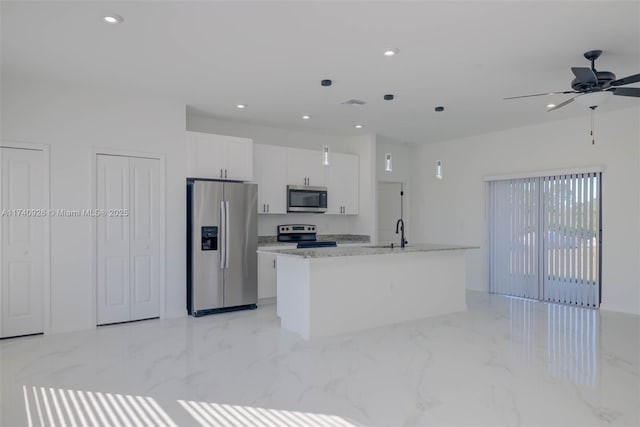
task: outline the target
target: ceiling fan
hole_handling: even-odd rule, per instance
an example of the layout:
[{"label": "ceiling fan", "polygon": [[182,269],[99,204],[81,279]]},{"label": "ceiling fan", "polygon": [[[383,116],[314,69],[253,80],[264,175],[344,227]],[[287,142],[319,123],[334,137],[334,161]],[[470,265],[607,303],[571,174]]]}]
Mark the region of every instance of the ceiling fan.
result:
[{"label": "ceiling fan", "polygon": [[[602,50],[592,50],[584,53],[584,57],[591,62],[591,67],[572,67],[571,69],[575,77],[571,83],[572,91],[552,92],[504,98],[505,100],[540,96],[564,94],[577,94],[577,95],[557,105],[550,106],[546,111],[552,111],[563,107],[571,103],[578,98],[585,96],[586,105],[593,110],[597,107],[597,102],[601,100],[601,96],[609,92],[614,95],[636,97],[640,97],[640,88],[620,87],[633,83],[640,82],[640,74],[636,74],[619,79],[612,72],[606,71],[597,71],[595,67],[595,62],[602,53]],[[588,100],[592,97],[600,99]]]}]

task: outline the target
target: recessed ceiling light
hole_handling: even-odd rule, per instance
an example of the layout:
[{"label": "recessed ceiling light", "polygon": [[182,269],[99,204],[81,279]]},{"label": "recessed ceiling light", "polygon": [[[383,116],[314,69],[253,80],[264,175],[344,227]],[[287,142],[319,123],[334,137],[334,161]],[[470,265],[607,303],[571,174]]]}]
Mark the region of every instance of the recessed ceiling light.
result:
[{"label": "recessed ceiling light", "polygon": [[546,108],[554,108],[556,105],[557,104],[547,104]]},{"label": "recessed ceiling light", "polygon": [[393,56],[397,55],[399,53],[399,49],[395,48],[389,48],[384,51],[384,56],[390,57]]},{"label": "recessed ceiling light", "polygon": [[123,17],[119,15],[115,14],[104,15],[103,20],[104,22],[110,24],[119,24],[123,22]]},{"label": "recessed ceiling light", "polygon": [[246,107],[246,105],[244,104],[238,104],[236,107],[239,109],[245,109]]},{"label": "recessed ceiling light", "polygon": [[354,126],[356,129],[360,129],[363,128],[363,125],[361,124],[357,124]]},{"label": "recessed ceiling light", "polygon": [[303,115],[302,118],[304,120],[308,120],[312,117],[309,115]]}]

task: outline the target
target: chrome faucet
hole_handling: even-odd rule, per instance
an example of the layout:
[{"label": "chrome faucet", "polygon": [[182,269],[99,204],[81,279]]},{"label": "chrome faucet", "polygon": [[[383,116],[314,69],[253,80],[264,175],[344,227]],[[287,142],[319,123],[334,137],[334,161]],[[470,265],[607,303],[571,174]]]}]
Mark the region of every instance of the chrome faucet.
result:
[{"label": "chrome faucet", "polygon": [[400,244],[401,248],[404,248],[407,242],[405,239],[405,235],[404,222],[402,218],[399,218],[396,224],[396,234],[400,233],[401,234],[400,238]]}]

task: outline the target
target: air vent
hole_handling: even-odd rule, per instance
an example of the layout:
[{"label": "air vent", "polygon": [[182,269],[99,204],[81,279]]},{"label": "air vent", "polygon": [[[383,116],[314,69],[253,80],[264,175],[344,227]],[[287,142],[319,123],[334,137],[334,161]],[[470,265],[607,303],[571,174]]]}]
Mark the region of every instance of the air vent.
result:
[{"label": "air vent", "polygon": [[340,103],[343,105],[351,105],[358,106],[365,105],[366,103],[366,102],[361,100],[355,99],[349,99],[342,102]]}]

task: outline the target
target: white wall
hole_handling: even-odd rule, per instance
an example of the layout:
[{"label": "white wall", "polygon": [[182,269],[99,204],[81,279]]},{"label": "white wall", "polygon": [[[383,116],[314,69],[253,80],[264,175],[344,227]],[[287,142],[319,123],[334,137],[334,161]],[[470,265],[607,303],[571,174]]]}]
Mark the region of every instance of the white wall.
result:
[{"label": "white wall", "polygon": [[[378,136],[376,140],[377,144],[376,165],[376,169],[377,181],[397,182],[408,183],[410,176],[409,170],[410,168],[410,146],[406,143],[389,139],[384,137]],[[384,168],[385,156],[386,152],[392,154],[392,172],[386,172]]]},{"label": "white wall", "polygon": [[[412,189],[410,183],[410,172],[411,166],[410,159],[412,151],[409,144],[399,141],[380,136],[377,137],[376,160],[375,169],[377,182],[394,182],[403,184],[403,217],[405,224],[406,240],[410,242],[415,242],[415,235],[410,226],[411,222],[411,211]],[[385,171],[385,154],[389,152],[392,156],[392,172]],[[395,227],[395,222],[390,224],[377,224],[377,231],[384,227]]]},{"label": "white wall", "polygon": [[[487,270],[487,244],[484,176],[490,175],[574,168],[595,165],[603,165],[603,234],[602,309],[640,314],[640,270],[638,261],[640,256],[640,205],[639,201],[640,159],[640,108],[628,108],[609,112],[602,110],[596,112],[596,143],[592,146],[589,134],[590,117],[587,109],[583,117],[444,142],[415,147],[411,154],[411,186],[413,190],[411,233],[423,242],[462,243],[482,246],[470,254],[467,275],[467,288],[488,291]],[[435,179],[435,160],[443,160],[443,180]]]},{"label": "white wall", "polygon": [[367,182],[371,180],[372,171],[369,165],[371,158],[371,149],[369,143],[371,136],[349,137],[298,131],[220,119],[195,113],[187,109],[187,115],[186,124],[187,130],[250,138],[257,144],[276,145],[310,149],[321,151],[324,145],[328,145],[331,152],[358,154],[360,158],[361,194],[364,190],[364,196],[360,196],[360,216],[348,216],[295,213],[283,215],[258,215],[258,235],[276,235],[276,225],[295,223],[308,223],[317,225],[319,234],[361,234],[370,235],[374,232],[369,229],[367,216],[371,208],[369,197],[366,193],[371,190]]},{"label": "white wall", "polygon": [[353,151],[359,155],[359,215],[350,217],[350,234],[354,234],[369,235],[373,243],[377,240],[376,217],[377,217],[376,206],[376,190],[375,171],[376,149],[376,135],[372,134],[368,134],[351,138],[347,142],[347,146],[350,146]]},{"label": "white wall", "polygon": [[[51,159],[50,204],[52,208],[79,209],[92,207],[92,172],[93,150],[97,147],[166,155],[166,257],[166,298],[165,316],[172,317],[185,315],[185,241],[184,237],[186,156],[184,139],[185,121],[184,106],[131,95],[97,91],[37,81],[28,81],[3,75],[1,99],[1,139],[6,140],[46,144],[50,145]],[[90,328],[95,325],[92,267],[92,219],[74,217],[70,218],[51,218],[51,332],[59,332]]]}]

